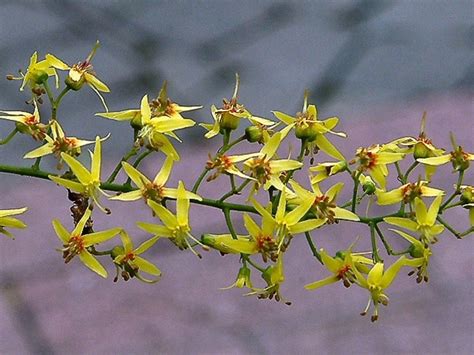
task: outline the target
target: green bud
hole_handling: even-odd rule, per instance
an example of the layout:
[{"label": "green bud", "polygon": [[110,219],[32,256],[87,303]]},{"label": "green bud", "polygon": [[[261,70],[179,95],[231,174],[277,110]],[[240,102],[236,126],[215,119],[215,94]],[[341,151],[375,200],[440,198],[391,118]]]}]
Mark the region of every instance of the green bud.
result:
[{"label": "green bud", "polygon": [[30,132],[30,128],[26,125],[25,124],[20,122],[16,122],[15,125],[17,131],[23,134],[29,134]]},{"label": "green bud", "polygon": [[426,145],[420,142],[419,142],[415,144],[413,154],[415,159],[423,158],[427,158],[430,157],[430,151],[426,146]]},{"label": "green bud", "polygon": [[252,143],[255,142],[259,142],[262,138],[263,135],[261,129],[255,126],[250,126],[245,129],[245,136],[248,141]]},{"label": "green bud", "polygon": [[80,76],[79,80],[73,80],[70,75],[67,76],[65,80],[65,84],[71,89],[75,91],[76,91],[80,90],[85,82],[85,79],[83,75]]},{"label": "green bud", "polygon": [[424,256],[424,251],[421,245],[411,244],[408,250],[409,250],[409,254],[414,258],[419,258]]},{"label": "green bud", "polygon": [[366,181],[362,186],[364,192],[368,195],[372,195],[375,193],[376,189],[375,183],[372,181]]},{"label": "green bud", "polygon": [[295,134],[298,139],[306,140],[309,142],[311,142],[315,140],[317,136],[318,132],[317,132],[315,127],[308,125],[304,124],[306,125],[297,125],[295,129]]},{"label": "green bud", "polygon": [[240,122],[240,118],[234,115],[227,111],[226,111],[222,113],[222,114],[220,122],[220,127],[223,129],[227,129],[234,130],[238,128]]},{"label": "green bud", "polygon": [[473,189],[468,187],[463,190],[460,197],[460,201],[464,204],[472,203],[474,202]]},{"label": "green bud", "polygon": [[114,260],[117,256],[124,254],[124,248],[121,246],[115,246],[112,250],[111,252],[111,256]]},{"label": "green bud", "polygon": [[244,266],[239,269],[235,284],[235,287],[242,288],[246,286],[248,287],[252,287],[250,278],[251,272],[251,271],[248,267]]},{"label": "green bud", "polygon": [[143,126],[141,120],[141,115],[139,114],[137,114],[130,122],[131,127],[138,130],[142,128]]},{"label": "green bud", "polygon": [[42,84],[48,79],[48,75],[45,71],[41,70],[34,70],[34,71],[30,73],[31,77],[31,80],[36,84]]}]

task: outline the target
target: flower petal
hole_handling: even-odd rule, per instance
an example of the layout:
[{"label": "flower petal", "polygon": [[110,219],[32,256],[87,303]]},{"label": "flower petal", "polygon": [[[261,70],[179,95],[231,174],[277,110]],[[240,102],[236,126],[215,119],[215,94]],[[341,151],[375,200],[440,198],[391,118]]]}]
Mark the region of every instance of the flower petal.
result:
[{"label": "flower petal", "polygon": [[84,185],[88,185],[92,180],[92,176],[90,172],[77,160],[71,156],[65,153],[61,153],[61,156],[63,159],[69,166],[74,174],[83,186]]},{"label": "flower petal", "polygon": [[424,164],[429,165],[435,166],[444,164],[448,163],[451,159],[451,155],[449,154],[445,155],[443,155],[435,157],[417,159],[417,161]]},{"label": "flower petal", "polygon": [[302,233],[313,230],[323,225],[324,225],[327,220],[328,219],[310,219],[300,222],[299,222],[289,227],[289,232],[294,235]]},{"label": "flower petal", "polygon": [[70,234],[61,223],[59,220],[55,219],[52,222],[54,230],[61,241],[65,244],[67,244],[69,240],[70,236]]},{"label": "flower petal", "polygon": [[138,247],[134,250],[134,253],[137,255],[141,254],[147,250],[151,247],[158,241],[159,237],[160,236],[155,236],[144,242]]},{"label": "flower petal", "polygon": [[305,285],[304,288],[308,290],[315,290],[324,286],[332,284],[337,282],[341,279],[336,275],[334,275],[325,278],[321,280],[316,281],[312,283]]},{"label": "flower petal", "polygon": [[164,237],[168,238],[172,236],[171,230],[167,227],[160,225],[155,224],[146,222],[136,222],[137,226],[141,229],[146,231],[159,237]]},{"label": "flower petal", "polygon": [[151,181],[143,174],[127,162],[122,162],[122,165],[126,173],[135,184],[135,185],[141,189],[143,189],[145,184],[149,184]]},{"label": "flower petal", "polygon": [[107,277],[107,272],[105,268],[101,265],[99,261],[92,256],[87,250],[85,250],[78,255],[80,259],[87,267],[101,276],[105,278]]},{"label": "flower petal", "polygon": [[134,264],[135,264],[140,268],[138,269],[142,271],[155,276],[160,276],[161,272],[155,265],[139,256],[136,256],[134,260]]},{"label": "flower petal", "polygon": [[325,136],[321,134],[317,134],[315,141],[318,147],[327,154],[332,157],[339,160],[345,160],[344,156],[339,151]]},{"label": "flower petal", "polygon": [[162,167],[159,172],[156,176],[153,182],[158,185],[161,186],[165,185],[165,184],[169,178],[170,174],[171,173],[174,161],[171,157],[167,157]]},{"label": "flower petal", "polygon": [[96,232],[84,235],[84,242],[85,246],[90,246],[94,244],[97,244],[102,243],[114,237],[122,231],[122,228],[116,227],[118,228],[109,229],[104,231]]},{"label": "flower petal", "polygon": [[418,225],[418,223],[407,218],[395,217],[387,217],[383,220],[387,223],[401,227],[408,229],[412,231],[417,231]]}]

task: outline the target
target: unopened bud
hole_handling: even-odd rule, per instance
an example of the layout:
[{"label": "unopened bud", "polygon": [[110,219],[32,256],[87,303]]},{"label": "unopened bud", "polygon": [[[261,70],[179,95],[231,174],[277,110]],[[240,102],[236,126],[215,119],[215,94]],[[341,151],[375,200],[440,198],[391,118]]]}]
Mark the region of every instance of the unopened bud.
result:
[{"label": "unopened bud", "polygon": [[248,141],[252,143],[261,141],[263,135],[262,130],[255,126],[250,126],[245,129],[245,136]]},{"label": "unopened bud", "polygon": [[376,189],[375,183],[372,181],[365,181],[362,186],[364,192],[368,195],[372,195],[375,193]]},{"label": "unopened bud", "polygon": [[413,154],[415,159],[424,158],[426,158],[430,156],[430,151],[427,146],[423,143],[421,142],[419,142],[415,144]]},{"label": "unopened bud", "polygon": [[223,112],[221,118],[220,123],[220,127],[223,129],[227,129],[234,130],[238,128],[240,122],[240,118],[226,111],[227,112]]}]

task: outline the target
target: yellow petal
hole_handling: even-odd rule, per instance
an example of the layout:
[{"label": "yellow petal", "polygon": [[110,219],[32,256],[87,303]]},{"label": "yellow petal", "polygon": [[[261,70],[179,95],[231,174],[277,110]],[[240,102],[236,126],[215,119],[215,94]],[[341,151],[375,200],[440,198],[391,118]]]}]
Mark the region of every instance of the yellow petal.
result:
[{"label": "yellow petal", "polygon": [[96,136],[94,153],[92,158],[91,167],[91,175],[93,180],[96,181],[100,181],[101,158],[101,141],[99,136]]},{"label": "yellow petal", "polygon": [[418,162],[425,164],[434,166],[441,165],[447,163],[451,160],[451,155],[449,154],[445,155],[443,155],[435,157],[417,159]]},{"label": "yellow petal", "polygon": [[310,219],[300,222],[299,222],[289,227],[289,232],[293,235],[302,233],[313,230],[323,225],[324,225],[327,220],[328,219]]},{"label": "yellow petal", "polygon": [[65,244],[67,244],[69,240],[70,236],[69,232],[68,232],[58,219],[54,219],[52,222],[54,230],[61,241]]},{"label": "yellow petal", "polygon": [[171,229],[175,229],[178,225],[178,222],[176,218],[171,212],[161,205],[152,200],[148,200],[147,203],[166,226]]},{"label": "yellow petal", "polygon": [[264,146],[261,150],[261,154],[265,156],[267,161],[268,160],[273,157],[277,150],[281,141],[281,133],[277,131]]},{"label": "yellow petal", "polygon": [[140,110],[134,109],[129,109],[131,110],[127,110],[114,112],[96,113],[95,115],[98,116],[119,121],[131,120],[140,115]]},{"label": "yellow petal", "polygon": [[85,235],[84,236],[84,245],[86,246],[90,246],[94,244],[97,244],[102,243],[114,237],[122,231],[122,228],[114,228],[108,230],[96,232]]},{"label": "yellow petal", "polygon": [[151,118],[151,110],[149,105],[148,96],[146,95],[144,95],[141,101],[141,106],[140,110],[142,119],[142,123],[143,125],[148,124]]},{"label": "yellow petal", "polygon": [[159,172],[156,176],[154,180],[154,183],[160,186],[164,186],[167,181],[170,175],[173,165],[174,161],[171,157],[167,157],[162,167]]},{"label": "yellow petal", "polygon": [[46,54],[45,58],[49,65],[55,68],[62,70],[69,70],[70,68],[68,65],[61,60],[59,59],[55,56],[51,54]]},{"label": "yellow petal", "polygon": [[417,231],[418,225],[416,222],[406,218],[396,217],[387,217],[383,220],[387,223],[401,227],[408,229],[412,231]]},{"label": "yellow petal", "polygon": [[72,236],[75,236],[82,235],[83,231],[84,228],[92,213],[90,209],[88,208],[77,224],[74,229],[71,233]]},{"label": "yellow petal", "polygon": [[325,136],[321,134],[317,134],[315,141],[318,147],[327,154],[332,157],[339,160],[345,160],[344,156],[339,151]]},{"label": "yellow petal", "polygon": [[140,268],[138,269],[142,271],[155,276],[160,276],[161,272],[155,265],[139,256],[136,256],[134,260],[134,264],[135,264]]},{"label": "yellow petal", "polygon": [[358,216],[354,213],[343,208],[337,207],[337,206],[333,208],[333,210],[335,214],[336,219],[348,220],[353,221],[358,221],[360,220]]},{"label": "yellow petal", "polygon": [[110,198],[110,200],[130,201],[135,201],[143,197],[142,192],[141,190],[136,190],[125,193],[122,193],[116,196]]},{"label": "yellow petal", "polygon": [[147,250],[151,247],[158,241],[159,237],[160,236],[156,236],[142,243],[139,247],[134,250],[134,253],[138,255],[141,254]]},{"label": "yellow petal", "polygon": [[78,255],[81,260],[87,267],[101,276],[105,278],[107,277],[107,272],[104,267],[100,264],[98,260],[93,257],[87,250],[85,250]]},{"label": "yellow petal", "polygon": [[127,162],[122,162],[122,165],[126,173],[135,184],[135,185],[141,189],[143,189],[145,184],[147,184],[151,183],[149,179],[143,174]]},{"label": "yellow petal", "polygon": [[110,92],[110,90],[107,86],[106,84],[105,84],[101,81],[95,76],[91,74],[86,72],[84,75],[85,79],[85,81],[95,88],[99,91],[104,92]]},{"label": "yellow petal", "polygon": [[341,279],[336,275],[331,276],[324,278],[326,279],[319,280],[315,282],[305,285],[304,288],[308,290],[315,290],[324,286],[332,284],[337,282]]},{"label": "yellow petal", "polygon": [[171,237],[172,233],[170,229],[164,226],[151,223],[143,222],[136,222],[137,226],[141,229],[146,231],[159,237],[164,237],[168,238]]},{"label": "yellow petal", "polygon": [[190,200],[187,198],[186,193],[183,182],[179,181],[177,193],[177,208],[176,206],[177,212],[177,221],[180,226],[188,226],[188,220],[190,204]]},{"label": "yellow petal", "polygon": [[49,179],[57,183],[58,184],[63,186],[71,190],[84,194],[86,191],[85,186],[80,183],[66,179],[50,175],[49,174]]},{"label": "yellow petal", "polygon": [[294,124],[295,120],[295,118],[282,112],[278,111],[272,111],[273,114],[281,121],[288,125]]},{"label": "yellow petal", "polygon": [[80,182],[80,183],[84,185],[88,185],[92,180],[92,176],[90,172],[77,160],[71,156],[67,154],[63,153],[60,154],[63,159],[69,166],[74,174]]},{"label": "yellow petal", "polygon": [[0,217],[4,217],[8,216],[17,215],[25,212],[27,209],[25,206],[24,208],[14,209],[0,210]]},{"label": "yellow petal", "polygon": [[133,251],[133,244],[131,239],[127,232],[124,230],[123,229],[120,233],[120,237],[123,245],[125,254],[129,253]]},{"label": "yellow petal", "polygon": [[430,207],[427,213],[426,222],[429,225],[434,225],[441,203],[442,199],[442,195],[438,195],[433,202]]},{"label": "yellow petal", "polygon": [[418,222],[418,224],[426,224],[427,222],[427,211],[426,206],[420,198],[416,198],[415,200],[415,204],[416,218]]},{"label": "yellow petal", "polygon": [[253,219],[246,213],[244,213],[243,216],[245,228],[247,229],[250,234],[254,239],[258,237],[261,232],[261,230]]}]

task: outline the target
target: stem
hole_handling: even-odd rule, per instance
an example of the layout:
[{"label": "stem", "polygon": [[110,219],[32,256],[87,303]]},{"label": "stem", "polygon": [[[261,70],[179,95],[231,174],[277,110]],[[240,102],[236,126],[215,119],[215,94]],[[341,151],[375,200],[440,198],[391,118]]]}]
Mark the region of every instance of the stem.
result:
[{"label": "stem", "polygon": [[119,161],[114,170],[107,180],[106,182],[108,183],[112,183],[115,179],[122,167],[122,162],[125,162],[133,156],[137,154],[137,149],[135,146],[131,148],[131,149],[127,154],[123,156],[121,160]]},{"label": "stem", "polygon": [[353,178],[354,184],[352,200],[351,210],[354,214],[355,213],[357,201],[357,195],[359,184],[359,180],[360,176],[362,173],[362,171],[359,171]]},{"label": "stem", "polygon": [[371,236],[372,252],[373,261],[376,263],[382,261],[378,253],[377,246],[377,244],[375,236],[375,223],[371,222],[369,224]]},{"label": "stem", "polygon": [[403,184],[403,181],[404,177],[400,167],[398,163],[399,162],[395,162],[394,164],[396,168],[398,176],[399,177],[397,177],[399,181]]},{"label": "stem", "polygon": [[409,176],[412,171],[416,168],[419,163],[416,161],[410,165],[410,166],[403,177],[402,183],[405,184],[407,183],[408,179]]},{"label": "stem", "polygon": [[228,208],[224,208],[223,210],[225,218],[226,223],[229,230],[231,234],[233,239],[238,239],[234,228],[230,214],[230,209]]},{"label": "stem", "polygon": [[253,267],[263,273],[265,270],[265,269],[254,262],[252,261],[248,255],[244,255],[243,258],[246,262],[247,262]]},{"label": "stem", "polygon": [[197,191],[200,185],[205,177],[209,171],[210,169],[209,170],[206,166],[199,176],[194,185],[192,189],[193,194],[194,193],[197,193]]},{"label": "stem", "polygon": [[219,199],[219,201],[223,201],[227,199],[229,197],[235,194],[239,194],[251,181],[252,180],[246,180],[237,188],[235,188],[230,191],[224,195]]},{"label": "stem", "polygon": [[58,96],[54,102],[53,100],[52,107],[52,119],[55,120],[57,119],[57,110],[60,104],[62,99],[65,95],[65,94],[69,92],[69,87],[65,87]]},{"label": "stem", "polygon": [[393,249],[389,243],[388,243],[379,227],[378,226],[377,224],[374,224],[374,227],[382,242],[383,243],[388,255],[393,255]]},{"label": "stem", "polygon": [[13,129],[10,133],[5,139],[1,140],[0,141],[0,145],[4,145],[8,143],[9,143],[9,142],[18,132],[17,128]]},{"label": "stem", "polygon": [[461,239],[461,233],[457,231],[450,225],[445,221],[438,215],[436,219],[447,229],[453,234],[456,238]]},{"label": "stem", "polygon": [[442,204],[439,211],[442,212],[446,207],[456,196],[460,194],[460,187],[462,184],[462,183],[464,176],[464,170],[461,170],[459,173],[458,179],[457,181],[456,188],[452,195]]},{"label": "stem", "polygon": [[37,157],[39,158],[36,158],[35,162],[32,167],[33,170],[39,170],[40,166],[40,164],[42,157]]},{"label": "stem", "polygon": [[55,101],[53,96],[51,90],[47,81],[46,81],[42,83],[45,90],[51,105],[51,108],[54,107]]},{"label": "stem", "polygon": [[318,261],[322,264],[323,264],[320,254],[317,250],[312,240],[311,236],[309,232],[305,232],[305,236],[308,244],[312,252],[314,257],[316,257]]}]

